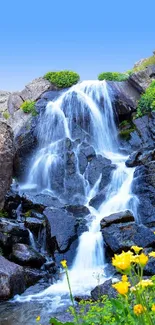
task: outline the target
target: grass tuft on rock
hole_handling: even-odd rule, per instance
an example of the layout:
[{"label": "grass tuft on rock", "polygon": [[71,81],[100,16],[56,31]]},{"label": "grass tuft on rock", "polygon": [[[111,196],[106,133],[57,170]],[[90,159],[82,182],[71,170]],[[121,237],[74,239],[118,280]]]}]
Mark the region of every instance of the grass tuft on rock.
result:
[{"label": "grass tuft on rock", "polygon": [[28,114],[30,113],[33,115],[31,116],[36,116],[37,114],[35,107],[35,101],[28,100],[24,102],[23,103],[20,107],[23,111],[23,112]]}]

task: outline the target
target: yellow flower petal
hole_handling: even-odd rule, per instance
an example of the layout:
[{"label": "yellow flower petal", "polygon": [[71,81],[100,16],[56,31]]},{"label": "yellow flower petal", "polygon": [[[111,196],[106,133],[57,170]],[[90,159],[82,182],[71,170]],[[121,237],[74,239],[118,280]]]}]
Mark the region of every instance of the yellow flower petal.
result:
[{"label": "yellow flower petal", "polygon": [[150,257],[154,257],[155,259],[155,252],[153,251],[148,254]]},{"label": "yellow flower petal", "polygon": [[151,309],[154,313],[155,311],[155,304],[153,304]]},{"label": "yellow flower petal", "polygon": [[127,282],[128,280],[128,279],[127,275],[123,275],[122,278],[122,282]]},{"label": "yellow flower petal", "polygon": [[36,320],[37,322],[40,321],[41,317],[39,316],[37,316]]},{"label": "yellow flower petal", "polygon": [[144,248],[137,246],[132,246],[131,249],[137,254]]},{"label": "yellow flower petal", "polygon": [[138,305],[135,305],[133,309],[135,314],[138,316],[143,313],[146,309],[145,307],[140,304],[136,304]]},{"label": "yellow flower petal", "polygon": [[128,282],[124,282],[120,281],[122,282],[117,282],[117,283],[112,285],[112,287],[116,289],[118,293],[122,295],[126,295],[128,293],[128,289],[130,285],[130,283]]},{"label": "yellow flower petal", "polygon": [[152,280],[148,279],[144,279],[146,280],[142,280],[135,286],[144,288],[149,286],[153,286],[153,284]]},{"label": "yellow flower petal", "polygon": [[121,254],[117,255],[115,254],[112,260],[113,267],[114,265],[117,269],[122,270],[126,270],[130,268],[131,264],[131,258],[133,254],[131,251],[125,252],[123,251]]},{"label": "yellow flower petal", "polygon": [[143,253],[142,252],[139,256],[139,263],[141,266],[145,266],[147,264],[148,260],[148,256]]},{"label": "yellow flower petal", "polygon": [[61,263],[61,265],[64,267],[62,268],[67,268],[67,261],[66,260],[62,260]]}]

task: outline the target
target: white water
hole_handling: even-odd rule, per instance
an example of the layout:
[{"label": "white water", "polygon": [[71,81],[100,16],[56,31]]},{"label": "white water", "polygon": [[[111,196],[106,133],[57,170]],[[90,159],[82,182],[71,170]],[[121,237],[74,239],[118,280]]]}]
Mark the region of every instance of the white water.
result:
[{"label": "white water", "polygon": [[33,249],[37,250],[36,244],[35,241],[33,234],[30,230],[30,229],[27,228],[29,233],[29,239],[30,245]]},{"label": "white water", "polygon": [[[80,118],[80,126],[90,137],[89,141],[94,148],[96,152],[110,159],[117,167],[112,176],[111,183],[107,186],[106,198],[97,211],[94,208],[89,206],[89,201],[97,193],[101,177],[100,177],[92,189],[90,187],[85,175],[81,175],[84,183],[87,189],[86,205],[89,207],[91,214],[88,218],[88,231],[84,232],[79,239],[79,244],[74,262],[71,269],[69,271],[69,275],[72,289],[74,294],[88,294],[91,289],[95,287],[99,280],[103,282],[105,278],[104,270],[105,266],[104,249],[104,245],[102,235],[100,231],[100,222],[102,218],[116,212],[128,209],[132,210],[137,219],[137,198],[133,195],[131,191],[134,169],[126,167],[125,162],[127,158],[119,153],[119,144],[117,138],[117,131],[114,119],[114,114],[110,97],[106,82],[84,82],[71,88],[69,91],[64,94],[55,102],[47,104],[46,114],[44,119],[39,127],[40,147],[32,165],[28,179],[27,185],[32,187],[39,186],[40,189],[46,189],[53,191],[52,184],[49,180],[49,176],[51,172],[56,172],[56,170],[62,162],[61,154],[63,147],[60,140],[67,138],[74,139],[74,128],[73,130],[74,120],[78,124]],[[34,299],[55,299],[60,302],[61,297],[68,292],[68,287],[64,276],[63,279],[39,294],[25,297],[17,297],[17,301],[22,301]],[[73,98],[75,95],[78,100],[79,106],[73,107]],[[89,121],[89,129],[85,122],[86,116]],[[99,106],[104,100],[104,109]],[[77,174],[79,172],[77,163]]]}]

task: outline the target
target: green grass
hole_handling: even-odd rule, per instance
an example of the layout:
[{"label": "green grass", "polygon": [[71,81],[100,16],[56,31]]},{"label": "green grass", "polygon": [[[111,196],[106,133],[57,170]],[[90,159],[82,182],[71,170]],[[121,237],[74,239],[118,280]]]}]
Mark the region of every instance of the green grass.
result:
[{"label": "green grass", "polygon": [[133,127],[126,129],[122,129],[119,133],[119,135],[122,139],[129,140],[131,136],[131,132],[134,132],[135,131],[135,127]]},{"label": "green grass", "polygon": [[32,116],[36,116],[37,114],[35,107],[35,101],[32,101],[28,100],[24,102],[23,103],[20,107],[23,111],[23,112],[28,114],[29,113],[33,114],[32,115]]},{"label": "green grass", "polygon": [[6,120],[9,119],[10,115],[7,111],[3,113],[3,116]]},{"label": "green grass", "polygon": [[117,81],[124,81],[128,79],[129,78],[129,74],[125,73],[124,75],[124,73],[114,72],[102,72],[104,73],[100,73],[98,76],[98,80],[103,81],[101,80]]},{"label": "green grass", "polygon": [[80,79],[80,77],[76,72],[65,70],[61,71],[55,72],[49,72],[45,74],[44,78],[51,82],[52,84],[61,89],[62,88],[67,88],[72,86],[77,83]]},{"label": "green grass", "polygon": [[143,70],[148,67],[148,66],[153,65],[155,64],[155,55],[154,55],[146,59],[145,60],[145,61],[141,63],[138,67],[134,68],[133,67],[133,71],[132,69],[133,73],[136,72]]},{"label": "green grass", "polygon": [[136,116],[137,118],[147,114],[155,110],[155,79],[146,90],[144,94],[142,94],[140,100],[138,102],[137,110],[137,114]]}]

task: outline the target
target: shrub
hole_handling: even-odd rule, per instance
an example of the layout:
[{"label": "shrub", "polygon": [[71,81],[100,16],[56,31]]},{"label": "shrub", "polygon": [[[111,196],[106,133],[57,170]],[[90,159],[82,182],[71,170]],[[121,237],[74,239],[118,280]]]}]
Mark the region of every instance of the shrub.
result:
[{"label": "shrub", "polygon": [[10,116],[10,115],[7,111],[3,113],[3,117],[7,120]]},{"label": "shrub", "polygon": [[30,113],[33,115],[31,116],[36,116],[37,114],[35,107],[35,101],[32,101],[28,100],[24,102],[23,103],[20,107],[24,112],[25,113]]},{"label": "shrub", "polygon": [[75,84],[79,81],[80,77],[77,73],[72,71],[65,70],[63,71],[53,72],[49,72],[46,74],[45,74],[44,78],[51,82],[51,83],[59,88],[66,88],[70,87]]},{"label": "shrub", "polygon": [[122,139],[129,140],[131,136],[131,133],[135,131],[135,127],[131,128],[125,129],[122,129],[119,133],[119,135]]},{"label": "shrub", "polygon": [[148,87],[143,95],[141,95],[141,97],[138,103],[137,110],[137,116],[135,117],[140,117],[146,114],[150,113],[150,112],[155,110],[155,80],[154,80],[149,87]]},{"label": "shrub", "polygon": [[102,81],[101,80],[117,81],[124,81],[128,79],[129,75],[127,74],[116,72],[104,72],[98,75],[98,80]]}]

